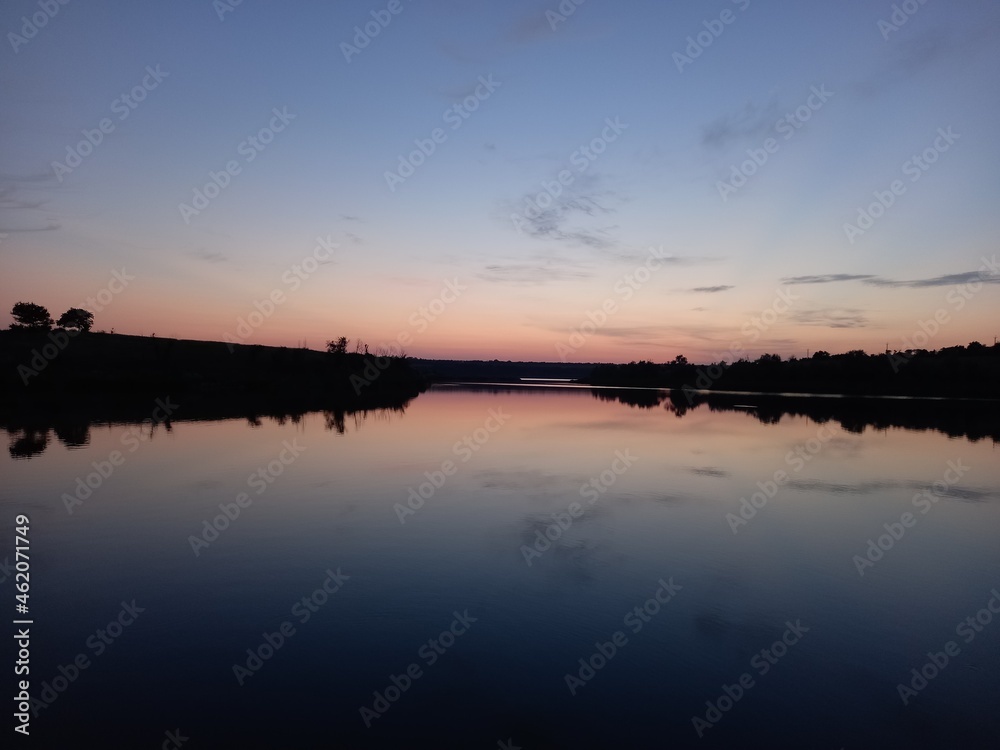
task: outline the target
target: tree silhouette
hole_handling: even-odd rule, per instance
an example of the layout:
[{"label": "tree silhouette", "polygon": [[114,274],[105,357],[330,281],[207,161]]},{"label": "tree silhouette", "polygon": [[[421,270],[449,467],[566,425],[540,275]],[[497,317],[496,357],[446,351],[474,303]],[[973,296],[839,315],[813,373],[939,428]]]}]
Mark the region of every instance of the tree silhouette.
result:
[{"label": "tree silhouette", "polygon": [[327,351],[332,354],[336,354],[341,355],[346,354],[349,341],[347,338],[342,336],[337,339],[333,340],[327,342]]},{"label": "tree silhouette", "polygon": [[35,330],[49,331],[53,325],[53,321],[48,311],[45,307],[30,302],[17,302],[12,307],[11,314],[15,322],[11,324],[10,329]]},{"label": "tree silhouette", "polygon": [[82,308],[71,308],[60,316],[57,322],[58,326],[69,329],[74,329],[84,332],[89,331],[93,325],[94,321],[94,314]]}]

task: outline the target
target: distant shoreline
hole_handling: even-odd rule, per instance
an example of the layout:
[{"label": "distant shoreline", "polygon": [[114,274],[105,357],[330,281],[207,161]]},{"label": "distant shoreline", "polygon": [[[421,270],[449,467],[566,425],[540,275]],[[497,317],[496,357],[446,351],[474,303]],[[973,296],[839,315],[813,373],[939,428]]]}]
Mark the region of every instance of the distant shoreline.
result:
[{"label": "distant shoreline", "polygon": [[[872,394],[785,392],[708,389],[688,389],[688,392],[701,396],[739,396],[785,398],[791,399],[802,398],[814,398],[851,400],[857,399],[912,401],[947,401],[1000,403],[1000,397],[976,397]],[[509,381],[455,381],[449,380],[433,382],[430,387],[453,386],[520,387],[535,387],[586,389],[616,391],[641,391],[685,394],[685,389],[654,386],[597,385],[581,381],[564,382],[556,379],[551,380],[543,378],[526,378],[519,382]]]},{"label": "distant shoreline", "polygon": [[59,329],[47,332],[0,331],[0,407],[15,399],[55,402],[97,398],[99,394],[127,397],[185,393],[203,402],[272,400],[344,406],[369,405],[417,396],[429,383],[537,383],[673,390],[695,394],[718,393],[859,398],[1000,399],[1000,345],[986,346],[977,344],[934,351],[921,350],[870,355],[860,351],[831,355],[822,351],[809,358],[784,360],[772,354],[757,359],[695,366],[679,356],[669,363],[638,362],[609,364],[475,360],[436,360],[344,352],[336,354],[307,349],[89,332],[76,334]]}]

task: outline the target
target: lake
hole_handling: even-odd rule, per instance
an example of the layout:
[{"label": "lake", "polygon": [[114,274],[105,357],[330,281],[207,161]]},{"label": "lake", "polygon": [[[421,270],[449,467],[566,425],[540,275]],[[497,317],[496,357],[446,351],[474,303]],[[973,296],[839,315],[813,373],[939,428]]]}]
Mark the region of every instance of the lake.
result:
[{"label": "lake", "polygon": [[[11,450],[2,457],[5,538],[13,539],[16,514],[30,517],[31,690],[37,712],[30,729],[38,747],[509,748],[960,748],[996,747],[1000,724],[1000,466],[994,405],[903,400],[769,399],[746,395],[693,404],[661,392],[566,387],[436,386],[398,409],[197,421],[164,394],[171,422],[82,424],[24,431],[9,426]],[[5,544],[2,593],[14,598],[13,544]]]}]

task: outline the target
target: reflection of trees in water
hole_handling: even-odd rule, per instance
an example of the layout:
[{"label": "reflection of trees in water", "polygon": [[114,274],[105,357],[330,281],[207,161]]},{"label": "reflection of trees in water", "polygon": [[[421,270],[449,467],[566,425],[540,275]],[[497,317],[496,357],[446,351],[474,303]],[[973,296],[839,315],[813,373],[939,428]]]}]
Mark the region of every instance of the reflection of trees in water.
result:
[{"label": "reflection of trees in water", "polygon": [[345,434],[345,413],[342,411],[324,411],[325,426],[328,431],[334,430],[339,434]]},{"label": "reflection of trees in water", "polygon": [[58,425],[54,428],[56,436],[63,444],[69,448],[78,448],[88,445],[90,441],[90,425],[86,423],[73,423],[69,424]]},{"label": "reflection of trees in water", "polygon": [[693,407],[681,393],[676,391],[649,389],[624,389],[604,388],[591,391],[593,396],[599,400],[622,403],[635,408],[646,409],[654,409],[662,404],[667,411],[673,413],[679,418],[684,416]]},{"label": "reflection of trees in water", "polygon": [[593,395],[600,400],[607,401],[617,401],[636,408],[651,409],[659,406],[667,397],[667,391],[631,389],[602,389],[593,391]]},{"label": "reflection of trees in water", "polygon": [[[302,420],[304,412],[290,412],[288,413],[281,413],[269,415],[271,419],[279,425],[284,425],[290,422],[293,424],[300,424]],[[254,426],[259,426],[259,419]],[[248,418],[249,422],[252,418]]]},{"label": "reflection of trees in water", "polygon": [[90,443],[90,424],[76,422],[69,424],[59,424],[54,427],[32,424],[10,424],[5,427],[10,439],[9,451],[12,458],[29,458],[44,452],[50,442],[50,432],[54,430],[55,435],[62,444],[71,449],[83,447]]},{"label": "reflection of trees in water", "polygon": [[[50,441],[50,433],[54,432],[57,440],[69,449],[77,449],[89,445],[91,440],[91,427],[95,424],[106,424],[101,422],[86,422],[74,421],[70,423],[56,423],[51,426],[18,422],[10,423],[3,427],[10,438],[9,453],[14,458],[30,458],[45,451]],[[151,440],[155,435],[160,426],[169,433],[172,429],[172,423],[168,420],[160,422],[147,419],[141,422],[122,423],[140,431],[143,441]]]},{"label": "reflection of trees in water", "polygon": [[[309,414],[321,414],[327,429],[344,435],[352,420],[356,431],[367,419],[386,420],[404,414],[407,406],[422,390],[417,388],[398,389],[388,388],[381,392],[367,391],[348,399],[332,394],[317,393],[308,389],[281,388],[278,393],[251,393],[237,389],[233,391],[187,392],[178,405],[179,411],[172,419],[152,419],[148,401],[133,394],[103,395],[92,402],[48,397],[0,404],[0,429],[9,432],[11,455],[20,458],[32,457],[45,450],[53,428],[60,442],[69,449],[90,445],[90,429],[95,426],[121,426],[123,430],[141,435],[143,442],[152,439],[160,428],[170,432],[179,415],[186,422],[242,420],[251,428],[261,427],[266,420],[281,425],[301,425]],[[380,382],[385,381],[390,371],[383,371]]]},{"label": "reflection of trees in water", "polygon": [[669,398],[666,402],[665,407],[668,411],[672,412],[677,418],[681,418],[685,416],[689,410],[693,408],[686,398],[682,398],[680,392],[670,392]]},{"label": "reflection of trees in water", "polygon": [[651,408],[662,402],[665,409],[680,418],[705,405],[712,412],[741,412],[765,424],[777,424],[786,416],[804,416],[819,424],[836,420],[845,431],[859,434],[870,428],[881,430],[892,427],[921,431],[934,430],[952,437],[964,437],[974,442],[986,438],[1000,442],[1000,401],[974,400],[800,397],[785,397],[762,394],[733,394],[684,392],[680,390],[665,391],[614,389],[592,390],[593,397],[603,401],[617,401],[632,407]]},{"label": "reflection of trees in water", "polygon": [[326,430],[334,430],[341,435],[346,434],[346,421],[349,417],[354,423],[354,432],[359,431],[362,425],[368,420],[386,422],[392,421],[394,415],[402,415],[406,412],[404,406],[366,409],[351,412],[347,412],[335,410],[323,412]]},{"label": "reflection of trees in water", "polygon": [[[391,421],[394,415],[404,415],[406,406],[392,406],[386,407],[354,410],[336,409],[327,409],[318,411],[322,416],[325,429],[341,435],[348,433],[348,422],[352,423],[354,432],[359,431],[364,423],[369,420],[378,421]],[[258,415],[253,415],[246,417],[249,426],[255,428],[262,426],[264,419],[268,419],[279,425],[302,423],[305,415],[312,413],[307,411]]]},{"label": "reflection of trees in water", "polygon": [[[13,458],[30,458],[45,451],[50,441],[50,434],[53,430],[60,442],[68,448],[73,449],[89,445],[91,427],[97,424],[122,424],[128,429],[141,431],[143,443],[152,439],[161,427],[168,432],[172,431],[173,424],[170,420],[156,421],[148,419],[141,420],[106,422],[100,420],[66,423],[56,422],[54,426],[15,422],[3,426],[10,438],[9,452]],[[406,404],[384,407],[347,410],[342,409],[279,411],[241,415],[250,428],[260,428],[266,419],[278,425],[302,424],[308,414],[317,413],[322,415],[325,429],[341,435],[348,433],[349,424],[353,424],[353,431],[358,432],[367,420],[387,422],[398,416],[405,414]],[[218,416],[190,421],[208,421],[231,418]]]},{"label": "reflection of trees in water", "polygon": [[44,452],[49,442],[49,429],[27,428],[18,429],[14,428],[7,428],[10,439],[9,451],[11,456],[16,459],[29,458]]}]

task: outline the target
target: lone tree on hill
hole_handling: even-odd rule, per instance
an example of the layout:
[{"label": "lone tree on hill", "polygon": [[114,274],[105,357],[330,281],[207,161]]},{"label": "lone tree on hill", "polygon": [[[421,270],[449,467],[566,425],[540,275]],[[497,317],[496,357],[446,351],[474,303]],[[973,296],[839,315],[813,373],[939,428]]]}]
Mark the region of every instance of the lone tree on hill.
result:
[{"label": "lone tree on hill", "polygon": [[87,332],[92,328],[94,321],[94,314],[82,308],[71,308],[60,316],[57,322],[58,326],[68,329],[74,329],[83,332]]},{"label": "lone tree on hill", "polygon": [[53,321],[48,311],[45,307],[30,302],[17,302],[12,307],[11,314],[15,322],[9,327],[13,330],[33,330],[48,331],[53,327]]}]

